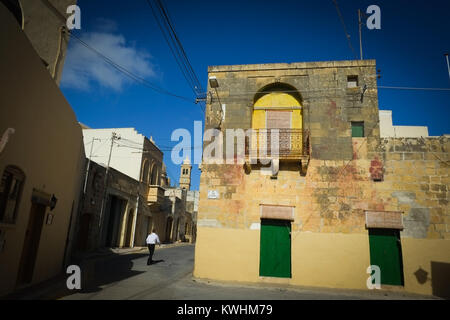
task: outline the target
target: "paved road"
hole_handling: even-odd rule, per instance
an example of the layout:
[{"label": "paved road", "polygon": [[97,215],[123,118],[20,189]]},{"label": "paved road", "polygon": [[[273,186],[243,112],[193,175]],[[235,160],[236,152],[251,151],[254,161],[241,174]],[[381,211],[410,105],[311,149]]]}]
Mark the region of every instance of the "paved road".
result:
[{"label": "paved road", "polygon": [[154,260],[164,260],[152,265],[146,266],[147,255],[143,253],[122,255],[96,261],[87,272],[92,275],[84,282],[82,291],[64,296],[62,299],[85,299],[89,300],[102,299],[119,299],[123,300],[130,299],[199,299],[238,300],[243,299],[262,300],[333,299],[400,299],[423,298],[404,294],[363,292],[319,289],[297,289],[228,284],[210,283],[193,280],[192,275],[194,260],[194,245],[185,245],[169,248],[157,249],[154,256]]}]

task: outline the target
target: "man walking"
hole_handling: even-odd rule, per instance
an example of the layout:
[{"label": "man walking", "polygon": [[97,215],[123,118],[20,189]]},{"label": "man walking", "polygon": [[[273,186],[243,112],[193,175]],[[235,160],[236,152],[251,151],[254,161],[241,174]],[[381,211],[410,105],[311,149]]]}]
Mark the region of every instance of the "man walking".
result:
[{"label": "man walking", "polygon": [[147,265],[149,265],[153,263],[153,259],[152,259],[154,252],[155,248],[155,244],[158,243],[160,247],[161,244],[158,235],[155,233],[156,229],[152,229],[152,233],[149,234],[146,240],[147,245],[149,250],[149,257],[147,263]]}]

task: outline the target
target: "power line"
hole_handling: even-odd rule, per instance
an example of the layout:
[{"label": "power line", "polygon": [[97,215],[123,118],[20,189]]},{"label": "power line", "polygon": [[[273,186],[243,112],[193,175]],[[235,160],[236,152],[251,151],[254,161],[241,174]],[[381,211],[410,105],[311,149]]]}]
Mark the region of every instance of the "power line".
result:
[{"label": "power line", "polygon": [[[151,9],[151,10],[159,28],[182,74],[193,92],[197,98],[201,97],[203,90],[200,82],[192,66],[186,53],[176,32],[173,24],[170,18],[168,11],[161,0],[154,0],[154,6],[151,0],[145,0]],[[203,113],[205,113],[205,106],[200,105]]]},{"label": "power line", "polygon": [[169,91],[149,82],[141,77],[135,74],[122,66],[118,64],[102,53],[88,44],[73,33],[69,32],[72,37],[78,41],[84,46],[95,53],[99,56],[106,62],[117,70],[119,71],[133,80],[140,83],[145,86],[151,89],[160,93],[175,97],[195,104],[195,101],[189,98],[175,94]]},{"label": "power line", "polygon": [[347,31],[347,29],[343,18],[339,8],[338,4],[336,0],[332,0],[336,8],[337,13],[339,17],[345,33],[348,43],[349,46],[356,58],[357,58],[357,55],[351,43],[350,36]]},{"label": "power line", "polygon": [[408,90],[415,90],[432,91],[450,91],[450,88],[427,88],[409,87],[404,87],[386,86],[378,86],[378,88],[385,89],[389,89]]}]

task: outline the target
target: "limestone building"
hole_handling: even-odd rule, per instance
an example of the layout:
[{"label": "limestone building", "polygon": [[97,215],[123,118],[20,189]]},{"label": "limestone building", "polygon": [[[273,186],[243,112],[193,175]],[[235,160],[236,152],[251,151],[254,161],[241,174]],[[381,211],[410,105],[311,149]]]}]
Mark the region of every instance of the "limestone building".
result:
[{"label": "limestone building", "polygon": [[[380,136],[376,65],[374,60],[219,66],[208,67],[209,83],[205,130],[211,129],[213,138],[204,142],[197,229],[194,277],[229,281],[286,283],[294,285],[360,289],[367,289],[368,267],[375,264],[381,268],[381,286],[423,294],[448,295],[448,279],[450,260],[449,155],[450,142],[448,137],[394,137],[388,134]],[[217,161],[226,157],[232,162]],[[238,135],[239,130],[246,133],[244,137]]]},{"label": "limestone building", "polygon": [[15,18],[16,22],[28,38],[34,49],[41,59],[41,61],[49,72],[54,80],[59,84],[62,74],[63,67],[69,40],[66,24],[68,16],[67,12],[67,8],[72,5],[76,5],[77,0],[1,0],[0,2],[8,8]]},{"label": "limestone building", "polygon": [[[163,154],[154,141],[137,132],[134,128],[113,128],[97,129],[87,128],[83,130],[84,142],[88,159],[92,160],[105,167],[113,168],[118,172],[129,177],[133,181],[137,181],[139,186],[135,203],[126,196],[114,195],[106,196],[102,206],[99,210],[105,212],[100,223],[103,227],[100,233],[105,234],[109,228],[108,222],[110,218],[109,214],[114,212],[108,209],[114,199],[118,197],[120,201],[127,203],[121,210],[132,231],[128,241],[119,237],[118,232],[113,232],[116,241],[100,241],[106,247],[139,246],[145,246],[145,240],[150,231],[154,226],[163,238],[168,217],[160,210],[164,200],[164,194],[168,181],[163,160]],[[134,187],[125,193],[134,194]],[[111,187],[108,183],[102,182],[106,186]],[[128,211],[125,215],[123,210]]]},{"label": "limestone building", "polygon": [[134,237],[136,230],[136,215],[139,198],[140,182],[113,168],[108,169],[92,160],[88,162],[86,175],[84,177],[82,187],[82,195],[79,214],[75,234],[75,246],[73,251],[74,257],[87,252],[106,247],[133,247],[134,243]]},{"label": "limestone building", "polygon": [[[29,39],[17,22],[17,15],[1,1],[0,6],[0,74],[1,81],[0,92],[0,273],[0,296],[7,294],[51,278],[65,271],[66,259],[70,252],[71,242],[68,236],[74,223],[77,210],[85,156],[82,133],[73,111],[44,65],[36,51],[37,42]],[[24,23],[38,19],[52,20],[52,13],[48,11],[36,12],[27,10],[27,4],[38,6],[39,1],[23,1],[25,16]],[[41,30],[40,38],[44,47],[47,42],[59,43],[58,37],[46,30]]]},{"label": "limestone building", "polygon": [[190,190],[191,182],[191,176],[192,164],[191,166],[190,161],[187,157],[183,162],[183,163],[181,167],[180,178],[180,183],[179,181],[180,188],[188,190]]}]

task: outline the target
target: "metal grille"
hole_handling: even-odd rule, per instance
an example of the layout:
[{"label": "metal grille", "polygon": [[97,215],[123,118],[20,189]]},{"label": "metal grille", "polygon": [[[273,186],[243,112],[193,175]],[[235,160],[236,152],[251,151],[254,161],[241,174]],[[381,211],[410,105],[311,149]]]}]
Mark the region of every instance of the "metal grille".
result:
[{"label": "metal grille", "polygon": [[280,129],[253,129],[249,139],[246,140],[246,155],[251,157],[264,158],[295,159],[299,159],[305,156],[309,156],[309,134],[305,134],[302,129],[286,129],[282,128]]}]

